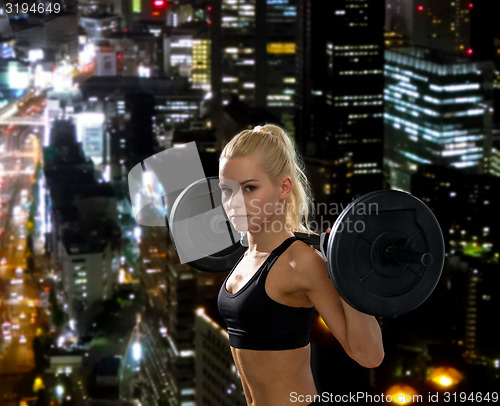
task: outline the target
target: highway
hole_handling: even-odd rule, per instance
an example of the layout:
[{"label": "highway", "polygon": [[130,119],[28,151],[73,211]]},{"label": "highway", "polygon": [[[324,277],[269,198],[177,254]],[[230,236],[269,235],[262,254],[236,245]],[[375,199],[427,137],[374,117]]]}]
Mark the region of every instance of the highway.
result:
[{"label": "highway", "polygon": [[26,247],[28,232],[28,220],[32,186],[37,161],[41,160],[41,150],[39,138],[40,127],[36,126],[10,124],[0,127],[0,321],[2,328],[0,335],[0,404],[4,406],[17,406],[22,399],[30,395],[34,377],[34,356],[32,344],[35,334],[39,334],[48,325],[46,311],[41,305],[40,273],[30,274],[26,271]]}]

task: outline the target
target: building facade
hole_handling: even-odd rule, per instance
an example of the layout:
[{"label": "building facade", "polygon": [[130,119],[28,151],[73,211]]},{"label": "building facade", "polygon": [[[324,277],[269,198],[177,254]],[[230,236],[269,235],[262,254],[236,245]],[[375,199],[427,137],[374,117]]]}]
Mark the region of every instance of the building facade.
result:
[{"label": "building facade", "polygon": [[[351,161],[353,166],[352,193],[358,195],[382,187],[383,119],[383,97],[384,1],[359,1],[345,0],[322,4],[303,0],[298,3],[298,59],[296,113],[297,142],[306,157],[325,159],[340,159],[347,156]],[[325,30],[326,25],[332,29]]]},{"label": "building facade", "polygon": [[420,164],[436,164],[458,168],[470,173],[484,173],[485,160],[491,153],[491,130],[493,113],[492,82],[494,68],[492,62],[475,62],[449,54],[424,48],[409,47],[395,49],[386,51],[385,81],[385,164],[392,187],[410,190],[410,174],[415,172]]}]

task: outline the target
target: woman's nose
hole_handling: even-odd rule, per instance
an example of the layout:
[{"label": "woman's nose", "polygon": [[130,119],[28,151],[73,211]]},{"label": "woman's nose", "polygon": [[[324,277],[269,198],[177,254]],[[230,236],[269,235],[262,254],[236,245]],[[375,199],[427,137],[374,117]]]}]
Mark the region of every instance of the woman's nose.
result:
[{"label": "woman's nose", "polygon": [[227,205],[230,209],[237,210],[244,206],[244,200],[241,191],[236,192],[238,193],[233,194],[232,193],[230,197],[227,201]]}]

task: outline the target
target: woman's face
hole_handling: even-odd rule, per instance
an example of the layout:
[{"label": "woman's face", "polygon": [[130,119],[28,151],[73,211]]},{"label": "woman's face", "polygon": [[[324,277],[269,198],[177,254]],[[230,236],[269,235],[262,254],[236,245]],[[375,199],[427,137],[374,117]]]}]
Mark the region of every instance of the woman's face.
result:
[{"label": "woman's face", "polygon": [[228,217],[237,231],[242,232],[248,231],[256,233],[262,231],[280,232],[280,227],[284,229],[284,203],[291,190],[291,181],[289,177],[285,177],[281,186],[273,183],[258,163],[256,157],[249,156],[237,158],[221,158],[219,169],[219,184],[222,195],[222,203]]}]

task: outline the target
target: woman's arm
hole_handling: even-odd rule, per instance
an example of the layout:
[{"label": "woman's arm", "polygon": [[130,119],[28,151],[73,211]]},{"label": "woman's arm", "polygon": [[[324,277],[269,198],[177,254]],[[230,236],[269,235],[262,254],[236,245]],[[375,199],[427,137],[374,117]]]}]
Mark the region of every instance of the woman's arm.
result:
[{"label": "woman's arm", "polygon": [[339,295],[328,275],[327,265],[319,252],[311,247],[303,247],[299,255],[294,258],[294,266],[296,271],[292,274],[299,280],[297,282],[314,306],[330,330],[340,343],[348,355],[362,366],[372,368],[379,366],[384,358],[384,353],[381,330],[378,322],[375,317],[361,312],[348,305]]},{"label": "woman's arm", "polygon": [[356,354],[358,363],[365,367],[372,368],[380,365],[384,357],[384,353],[382,337],[380,326],[375,317],[361,312],[353,308],[340,297],[339,298],[344,312],[344,316],[346,327],[346,334],[349,347],[352,353]]}]

